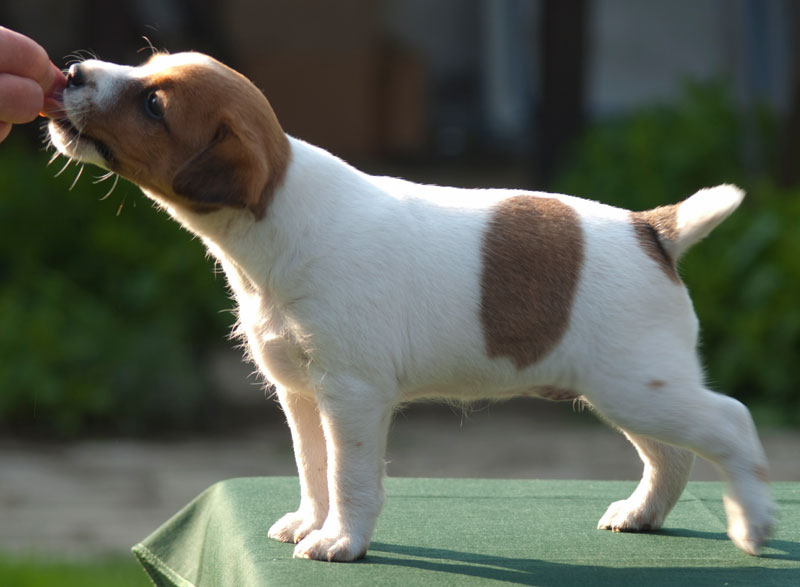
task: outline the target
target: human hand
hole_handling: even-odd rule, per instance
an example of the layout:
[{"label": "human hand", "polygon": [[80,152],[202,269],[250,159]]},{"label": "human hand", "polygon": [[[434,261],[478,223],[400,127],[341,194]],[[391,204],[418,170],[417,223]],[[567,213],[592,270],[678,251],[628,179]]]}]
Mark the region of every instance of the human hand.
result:
[{"label": "human hand", "polygon": [[28,37],[0,26],[0,143],[7,137],[13,124],[29,122],[35,119],[38,113],[49,115],[61,109],[60,97],[61,92],[66,85],[66,78],[62,73],[50,60],[44,49]]}]

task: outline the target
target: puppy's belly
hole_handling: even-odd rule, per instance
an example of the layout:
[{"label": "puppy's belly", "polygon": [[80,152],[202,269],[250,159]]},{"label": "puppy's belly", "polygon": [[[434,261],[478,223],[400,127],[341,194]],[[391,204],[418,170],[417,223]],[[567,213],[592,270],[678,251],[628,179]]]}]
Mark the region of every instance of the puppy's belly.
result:
[{"label": "puppy's belly", "polygon": [[499,388],[490,384],[482,384],[470,383],[433,385],[406,391],[402,395],[402,401],[409,401],[438,399],[468,401],[509,399],[516,397],[527,397],[538,398],[553,401],[573,401],[582,397],[581,393],[566,386],[547,384],[522,385],[518,387],[511,387]]}]

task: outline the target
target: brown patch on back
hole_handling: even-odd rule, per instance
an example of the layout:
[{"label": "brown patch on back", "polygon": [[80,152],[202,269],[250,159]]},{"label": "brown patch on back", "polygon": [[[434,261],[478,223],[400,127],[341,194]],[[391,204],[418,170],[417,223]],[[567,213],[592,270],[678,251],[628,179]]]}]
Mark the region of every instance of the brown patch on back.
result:
[{"label": "brown patch on back", "polygon": [[648,384],[648,387],[654,390],[657,390],[662,389],[666,386],[666,382],[662,380],[657,379],[653,379],[655,380],[651,380]]},{"label": "brown patch on back", "polygon": [[496,206],[483,239],[480,313],[488,357],[508,357],[520,369],[534,364],[555,347],[567,329],[583,257],[583,235],[579,217],[573,208],[555,198],[520,195],[503,200]]},{"label": "brown patch on back", "polygon": [[769,478],[768,471],[765,467],[761,466],[756,466],[754,472],[757,478],[766,483],[768,482]]},{"label": "brown patch on back", "polygon": [[664,247],[662,240],[674,240],[678,237],[677,224],[677,213],[679,205],[670,205],[643,212],[631,212],[630,219],[639,244],[647,255],[653,259],[670,279],[678,284],[682,283],[676,269],[675,262]]}]

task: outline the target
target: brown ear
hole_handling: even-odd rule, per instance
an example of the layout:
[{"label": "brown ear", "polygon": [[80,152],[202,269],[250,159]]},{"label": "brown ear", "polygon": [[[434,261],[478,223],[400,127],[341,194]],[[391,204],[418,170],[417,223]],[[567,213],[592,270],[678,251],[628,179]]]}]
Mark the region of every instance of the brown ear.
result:
[{"label": "brown ear", "polygon": [[179,168],[173,179],[172,188],[175,193],[203,207],[216,207],[227,206],[240,208],[248,206],[248,191],[252,181],[253,167],[250,155],[245,148],[241,140],[227,124],[222,123],[208,146]]}]

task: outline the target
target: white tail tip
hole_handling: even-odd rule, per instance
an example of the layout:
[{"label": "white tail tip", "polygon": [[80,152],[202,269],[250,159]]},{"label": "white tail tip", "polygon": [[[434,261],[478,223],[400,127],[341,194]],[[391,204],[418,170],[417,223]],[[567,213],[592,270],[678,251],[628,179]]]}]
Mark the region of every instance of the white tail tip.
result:
[{"label": "white tail tip", "polygon": [[691,246],[706,236],[739,206],[745,195],[744,191],[734,185],[728,184],[724,184],[714,187],[701,189],[679,205],[676,218],[677,238],[673,239],[670,247],[673,256],[676,260]]}]

